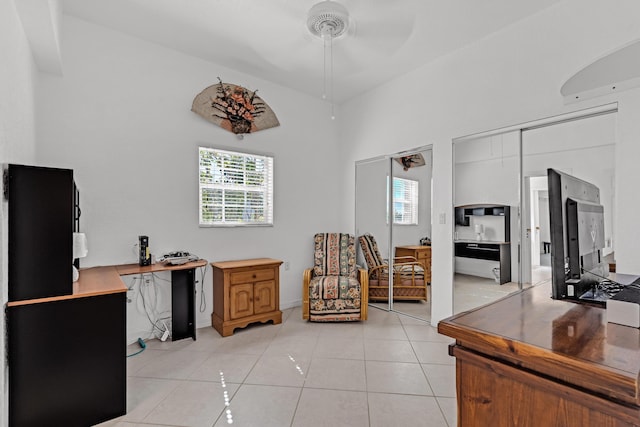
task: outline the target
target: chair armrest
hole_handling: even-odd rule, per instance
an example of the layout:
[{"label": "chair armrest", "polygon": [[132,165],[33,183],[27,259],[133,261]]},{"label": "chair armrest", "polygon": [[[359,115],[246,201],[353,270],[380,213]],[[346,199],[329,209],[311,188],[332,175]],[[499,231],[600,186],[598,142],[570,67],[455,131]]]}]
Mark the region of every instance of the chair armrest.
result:
[{"label": "chair armrest", "polygon": [[384,264],[386,265],[381,265],[373,267],[368,270],[368,276],[371,277],[377,277],[378,279],[383,278],[386,273],[388,276],[388,265]]},{"label": "chair armrest", "polygon": [[309,268],[304,270],[303,274],[302,295],[302,316],[303,320],[307,320],[309,317],[309,286],[311,279],[313,276],[313,268]]},{"label": "chair armrest", "polygon": [[358,280],[360,284],[361,288],[361,320],[367,320],[368,314],[368,292],[369,278],[368,280],[369,275],[367,269],[358,269]]}]

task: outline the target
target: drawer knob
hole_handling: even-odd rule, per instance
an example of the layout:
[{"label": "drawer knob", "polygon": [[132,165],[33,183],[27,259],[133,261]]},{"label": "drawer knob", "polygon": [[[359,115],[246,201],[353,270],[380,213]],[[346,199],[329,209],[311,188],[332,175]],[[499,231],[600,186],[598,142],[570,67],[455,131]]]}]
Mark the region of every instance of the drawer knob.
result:
[{"label": "drawer knob", "polygon": [[252,276],[254,279],[258,277],[257,276],[256,274],[252,274],[254,275]]}]

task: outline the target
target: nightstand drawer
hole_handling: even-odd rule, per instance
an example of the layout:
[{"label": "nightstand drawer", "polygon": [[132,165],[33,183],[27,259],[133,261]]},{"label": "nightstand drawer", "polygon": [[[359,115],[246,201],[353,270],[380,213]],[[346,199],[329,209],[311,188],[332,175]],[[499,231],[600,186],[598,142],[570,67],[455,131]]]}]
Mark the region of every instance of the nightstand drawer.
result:
[{"label": "nightstand drawer", "polygon": [[230,283],[232,284],[249,283],[259,281],[272,280],[275,276],[275,268],[269,268],[267,269],[259,269],[247,271],[231,273],[230,276]]}]

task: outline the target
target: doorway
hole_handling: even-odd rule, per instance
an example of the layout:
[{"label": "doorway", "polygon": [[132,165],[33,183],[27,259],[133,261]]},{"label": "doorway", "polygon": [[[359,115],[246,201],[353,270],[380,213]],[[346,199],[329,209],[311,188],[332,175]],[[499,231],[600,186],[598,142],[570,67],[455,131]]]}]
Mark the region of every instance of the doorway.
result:
[{"label": "doorway", "polygon": [[[534,285],[551,281],[551,247],[549,213],[549,202],[547,176],[543,175],[525,177],[525,206],[529,207],[523,210],[523,222],[527,224],[524,242],[523,246],[528,244],[528,259],[523,259],[523,286]],[[527,251],[523,251],[526,257]]]}]

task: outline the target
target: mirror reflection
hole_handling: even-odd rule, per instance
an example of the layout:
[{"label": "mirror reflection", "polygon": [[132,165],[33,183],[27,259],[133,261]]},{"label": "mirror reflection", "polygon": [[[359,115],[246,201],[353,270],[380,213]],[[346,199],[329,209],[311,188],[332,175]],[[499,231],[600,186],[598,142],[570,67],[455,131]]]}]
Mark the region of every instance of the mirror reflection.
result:
[{"label": "mirror reflection", "polygon": [[528,130],[522,131],[523,171],[523,237],[523,279],[525,283],[537,284],[550,283],[552,278],[551,267],[551,246],[549,216],[549,200],[547,176],[547,168],[554,168],[597,186],[600,191],[600,202],[604,209],[604,256],[613,262],[614,236],[614,228],[613,224],[615,195],[614,176],[615,134],[615,121],[616,113],[610,113]]},{"label": "mirror reflection", "polygon": [[356,233],[358,240],[358,264],[368,269],[370,277],[369,286],[369,301],[374,307],[401,312],[423,320],[430,320],[431,244],[431,194],[432,160],[431,149],[426,148],[381,158],[363,161],[356,163]]},{"label": "mirror reflection", "polygon": [[454,214],[455,218],[454,233],[454,313],[468,310],[493,301],[519,289],[518,241],[520,232],[518,226],[520,147],[519,131],[458,142],[454,143]]}]

